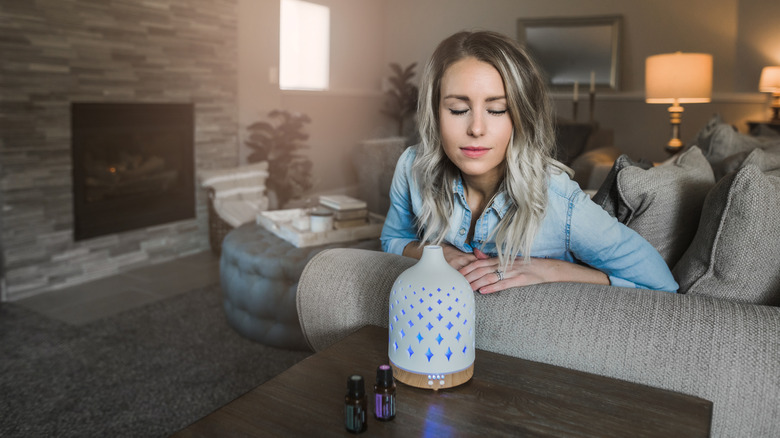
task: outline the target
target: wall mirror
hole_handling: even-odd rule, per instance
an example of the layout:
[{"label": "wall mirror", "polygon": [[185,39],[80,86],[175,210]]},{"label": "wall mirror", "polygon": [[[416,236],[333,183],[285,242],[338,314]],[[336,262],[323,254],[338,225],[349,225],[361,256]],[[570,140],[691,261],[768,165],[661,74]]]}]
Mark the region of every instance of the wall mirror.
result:
[{"label": "wall mirror", "polygon": [[542,18],[518,19],[518,41],[528,48],[547,76],[548,83],[553,90],[572,89],[575,80],[583,93],[588,93],[592,73],[594,77],[596,89],[616,91],[620,89],[619,73],[620,69],[620,47],[622,16],[599,16],[597,17]]}]

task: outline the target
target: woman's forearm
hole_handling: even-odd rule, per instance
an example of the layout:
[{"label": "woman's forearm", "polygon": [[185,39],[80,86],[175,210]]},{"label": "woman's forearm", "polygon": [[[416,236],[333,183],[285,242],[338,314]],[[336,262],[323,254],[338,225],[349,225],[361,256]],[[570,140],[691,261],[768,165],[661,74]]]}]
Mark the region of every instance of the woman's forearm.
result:
[{"label": "woman's forearm", "polygon": [[419,241],[414,241],[407,244],[404,248],[402,254],[404,256],[417,259],[421,259],[423,248],[423,246],[421,246]]}]

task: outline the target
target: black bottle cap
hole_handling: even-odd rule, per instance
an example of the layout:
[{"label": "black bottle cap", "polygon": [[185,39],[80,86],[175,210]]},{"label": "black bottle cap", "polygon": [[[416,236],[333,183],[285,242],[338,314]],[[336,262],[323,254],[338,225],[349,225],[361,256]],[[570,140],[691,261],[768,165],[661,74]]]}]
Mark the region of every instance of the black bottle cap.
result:
[{"label": "black bottle cap", "polygon": [[392,368],[388,365],[380,365],[377,369],[376,384],[382,386],[391,386],[393,383],[393,373]]},{"label": "black bottle cap", "polygon": [[353,375],[348,378],[347,382],[348,394],[357,397],[361,397],[365,395],[364,378],[360,375]]}]

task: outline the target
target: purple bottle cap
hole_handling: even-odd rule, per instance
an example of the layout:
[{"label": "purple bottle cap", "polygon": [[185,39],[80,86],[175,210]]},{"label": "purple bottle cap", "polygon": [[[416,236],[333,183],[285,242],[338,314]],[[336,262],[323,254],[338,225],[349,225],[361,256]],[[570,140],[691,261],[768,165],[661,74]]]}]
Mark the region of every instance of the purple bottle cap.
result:
[{"label": "purple bottle cap", "polygon": [[383,364],[378,367],[377,370],[376,380],[376,384],[382,386],[389,386],[393,384],[393,373],[392,369],[389,365]]}]

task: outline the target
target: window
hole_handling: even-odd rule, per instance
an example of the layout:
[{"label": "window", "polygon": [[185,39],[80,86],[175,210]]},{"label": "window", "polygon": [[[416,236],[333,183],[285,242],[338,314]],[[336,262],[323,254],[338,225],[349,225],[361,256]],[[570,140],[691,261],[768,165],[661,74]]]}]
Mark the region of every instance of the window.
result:
[{"label": "window", "polygon": [[280,61],[279,84],[281,89],[288,90],[327,90],[329,83],[330,12],[328,7],[300,0],[281,0],[280,27]]}]

